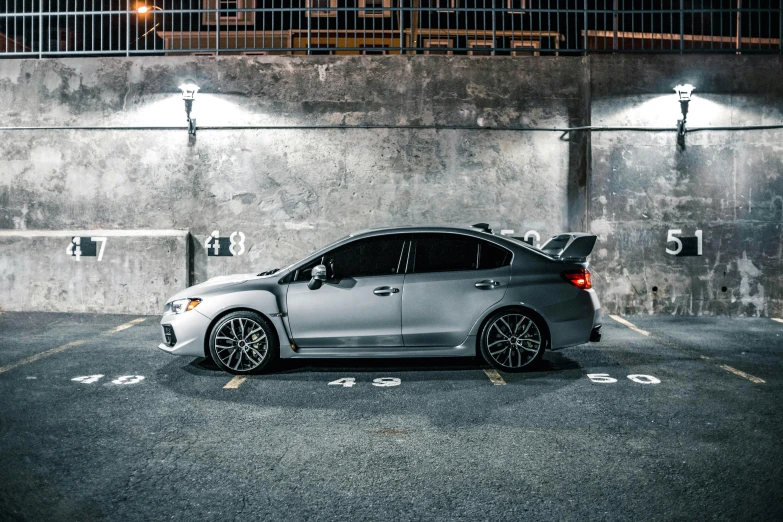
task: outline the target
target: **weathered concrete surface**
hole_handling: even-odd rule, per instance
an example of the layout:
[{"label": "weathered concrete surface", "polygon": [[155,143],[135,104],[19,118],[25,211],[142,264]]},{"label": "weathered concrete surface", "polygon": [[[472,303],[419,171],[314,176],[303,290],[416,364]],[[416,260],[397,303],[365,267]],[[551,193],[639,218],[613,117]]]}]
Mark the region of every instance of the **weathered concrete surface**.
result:
[{"label": "weathered concrete surface", "polygon": [[[532,229],[544,237],[568,229],[592,230],[601,237],[593,261],[599,293],[608,312],[778,315],[782,314],[783,131],[715,131],[688,134],[684,151],[678,150],[674,132],[627,132],[561,133],[508,130],[418,129],[414,126],[515,128],[587,125],[648,125],[674,127],[680,115],[672,86],[685,81],[697,86],[688,117],[688,126],[783,123],[783,69],[780,57],[710,56],[598,56],[586,58],[502,58],[402,56],[398,57],[178,57],[0,61],[0,111],[6,125],[185,125],[185,111],[176,85],[190,77],[202,87],[193,109],[200,125],[337,125],[402,126],[394,129],[350,129],[201,130],[193,141],[181,130],[13,131],[0,139],[0,229],[143,228],[191,229],[192,281],[226,273],[256,271],[283,265],[349,232],[370,227],[401,224],[486,222],[521,234]],[[682,229],[684,237],[703,229],[703,257],[674,257],[664,253],[668,229]],[[208,257],[203,243],[214,230],[224,238],[236,231],[245,234],[245,252],[239,257]]]},{"label": "weathered concrete surface", "polygon": [[[486,222],[522,233],[533,228],[544,237],[564,230],[575,218],[581,227],[582,212],[569,216],[569,198],[578,210],[585,179],[571,177],[569,148],[582,147],[579,137],[569,143],[556,134],[474,130],[420,130],[403,128],[339,130],[202,130],[192,142],[184,131],[29,131],[6,134],[0,146],[0,228],[51,229],[96,226],[108,228],[189,228],[195,239],[194,280],[218,274],[259,270],[287,264],[320,246],[358,229],[399,224]],[[185,111],[177,86],[190,77],[201,87],[193,109],[199,125],[419,125],[495,127],[564,126],[583,123],[581,61],[561,59],[457,59],[453,57],[318,58],[230,57],[215,59],[177,58],[41,60],[0,62],[0,110],[8,125],[185,125]],[[237,230],[246,234],[246,252],[238,258],[207,258],[202,243],[215,229],[224,237]]]},{"label": "weathered concrete surface", "polygon": [[[3,297],[0,310],[9,311],[91,312],[114,313],[159,314],[168,297],[186,287],[188,278],[187,231],[168,230],[158,231],[75,230],[71,231],[0,231],[0,293]],[[66,254],[72,236],[87,237],[107,237],[100,262],[96,256],[78,258]]]},{"label": "weathered concrete surface", "polygon": [[[707,131],[687,134],[684,151],[678,148],[675,133],[604,132],[592,134],[592,173],[590,181],[590,229],[599,235],[598,255],[592,257],[605,308],[619,313],[656,312],[683,314],[782,315],[783,306],[783,130]],[[783,122],[783,62],[776,57],[725,57],[673,58],[649,57],[642,60],[612,58],[592,61],[592,125],[622,125],[673,126],[681,113],[670,87],[679,82],[697,85],[688,113],[688,127],[777,124]],[[703,230],[703,257],[677,257],[665,253],[668,229],[682,229],[682,236],[694,236],[695,230]],[[619,70],[623,81],[617,81]]]}]

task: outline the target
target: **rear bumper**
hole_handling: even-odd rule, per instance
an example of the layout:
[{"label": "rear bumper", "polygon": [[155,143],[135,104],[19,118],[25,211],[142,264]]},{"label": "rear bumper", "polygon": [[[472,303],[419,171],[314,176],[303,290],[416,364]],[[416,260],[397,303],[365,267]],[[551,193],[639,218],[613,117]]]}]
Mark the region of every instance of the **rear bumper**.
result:
[{"label": "rear bumper", "polygon": [[[163,342],[157,347],[168,354],[179,355],[201,357],[205,357],[204,341],[210,320],[196,310],[192,310],[180,314],[168,313],[164,314],[161,320],[161,333]],[[174,344],[170,345],[173,340]]]},{"label": "rear bumper", "polygon": [[546,308],[542,311],[550,329],[551,339],[551,347],[555,349],[582,344],[593,341],[597,333],[597,339],[600,340],[600,305],[595,289],[580,290],[574,298]]}]

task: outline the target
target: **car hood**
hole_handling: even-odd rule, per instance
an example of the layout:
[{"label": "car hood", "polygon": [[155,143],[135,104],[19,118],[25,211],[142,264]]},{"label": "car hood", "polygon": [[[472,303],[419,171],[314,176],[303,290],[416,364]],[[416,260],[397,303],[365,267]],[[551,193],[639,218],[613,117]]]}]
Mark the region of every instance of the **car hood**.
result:
[{"label": "car hood", "polygon": [[202,283],[190,287],[175,294],[168,299],[167,303],[177,299],[203,297],[213,292],[251,280],[256,280],[267,279],[279,274],[280,273],[272,274],[264,276],[259,276],[255,273],[243,274],[237,274],[213,277]]}]

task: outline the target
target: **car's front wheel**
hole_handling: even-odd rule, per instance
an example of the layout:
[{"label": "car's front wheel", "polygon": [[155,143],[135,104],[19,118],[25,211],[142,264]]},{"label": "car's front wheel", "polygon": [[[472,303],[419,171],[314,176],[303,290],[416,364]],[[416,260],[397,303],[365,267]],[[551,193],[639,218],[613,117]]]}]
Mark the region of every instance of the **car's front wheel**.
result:
[{"label": "car's front wheel", "polygon": [[523,371],[531,367],[542,357],[548,341],[546,330],[540,320],[521,310],[504,310],[493,314],[485,324],[480,336],[480,348],[483,356],[490,365],[502,371],[509,372],[516,372]]},{"label": "car's front wheel", "polygon": [[209,346],[212,358],[221,369],[233,374],[248,374],[261,372],[270,365],[277,356],[279,348],[275,333],[265,320],[257,313],[248,311],[236,311],[228,314],[220,319],[210,331]]}]

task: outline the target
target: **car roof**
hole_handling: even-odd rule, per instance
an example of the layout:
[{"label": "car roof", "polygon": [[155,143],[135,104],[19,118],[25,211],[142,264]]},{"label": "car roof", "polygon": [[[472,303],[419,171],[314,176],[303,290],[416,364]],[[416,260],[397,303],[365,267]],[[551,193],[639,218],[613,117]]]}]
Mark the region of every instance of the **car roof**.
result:
[{"label": "car roof", "polygon": [[400,233],[411,232],[464,232],[486,234],[481,229],[469,226],[443,225],[430,225],[426,226],[406,225],[408,226],[384,227],[368,229],[355,232],[348,237],[355,238],[380,234]]},{"label": "car roof", "polygon": [[365,237],[371,237],[375,235],[382,235],[398,233],[412,233],[431,232],[460,233],[484,239],[495,240],[507,246],[511,246],[524,249],[531,252],[541,255],[545,257],[550,257],[539,250],[525,242],[509,237],[502,235],[497,235],[478,227],[466,225],[462,226],[458,225],[440,225],[418,226],[412,225],[410,226],[384,227],[380,228],[362,230],[351,234],[345,239],[355,239]]}]

